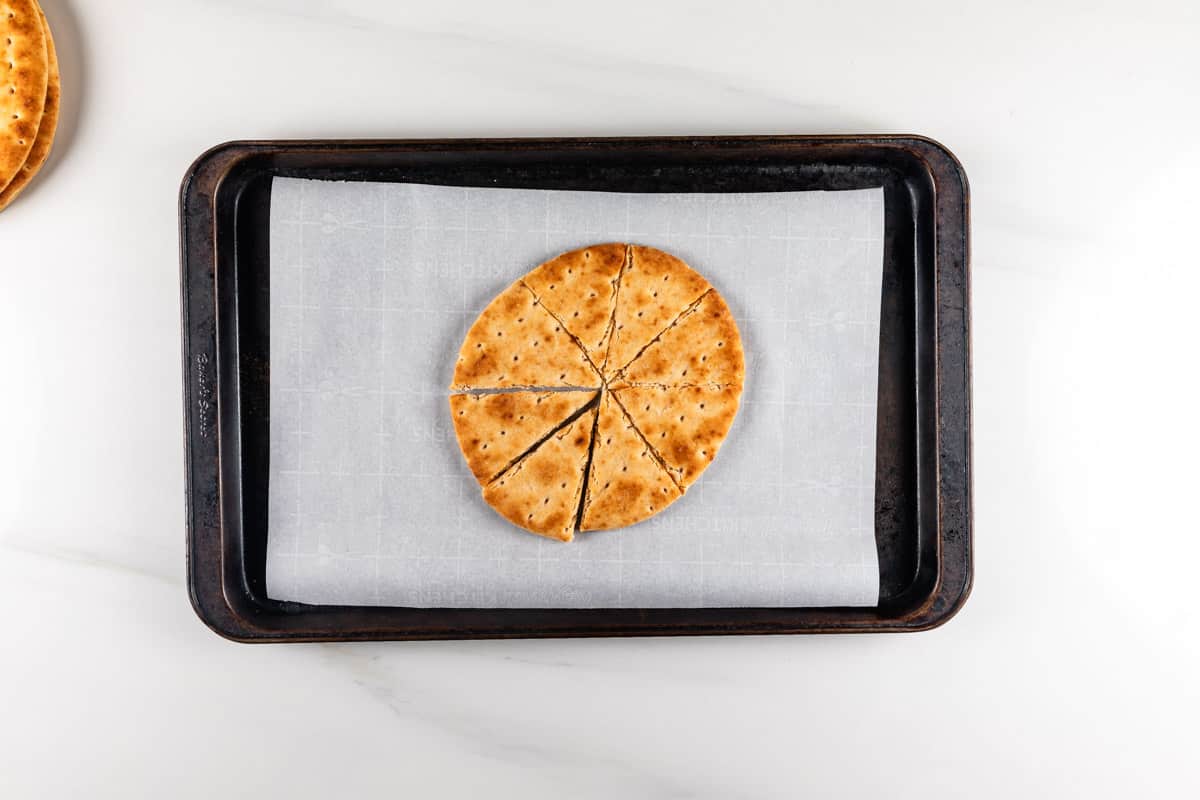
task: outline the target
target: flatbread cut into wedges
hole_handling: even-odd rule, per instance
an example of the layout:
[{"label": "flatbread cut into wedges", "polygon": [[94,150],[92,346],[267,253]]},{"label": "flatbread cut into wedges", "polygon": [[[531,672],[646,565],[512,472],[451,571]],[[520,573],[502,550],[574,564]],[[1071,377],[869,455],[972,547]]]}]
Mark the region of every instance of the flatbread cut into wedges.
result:
[{"label": "flatbread cut into wedges", "polygon": [[601,402],[589,478],[585,496],[580,530],[587,531],[619,528],[640,522],[660,512],[680,497],[682,493],[637,432],[611,394],[606,393]]},{"label": "flatbread cut into wedges", "polygon": [[470,395],[458,394],[450,396],[449,403],[458,443],[470,469],[481,484],[486,484],[596,396],[594,392],[574,391],[541,393],[520,391],[500,394]]},{"label": "flatbread cut into wedges", "polygon": [[744,356],[736,322],[721,295],[701,276],[676,257],[650,247],[611,243],[593,245],[565,253],[534,269],[493,300],[473,324],[461,348],[451,389],[465,394],[450,398],[450,408],[461,450],[488,503],[512,523],[542,536],[570,542],[576,532],[627,527],[651,517],[676,501],[713,460],[736,415],[744,380]]},{"label": "flatbread cut into wedges", "polygon": [[611,243],[590,246],[564,253],[534,269],[522,279],[539,300],[583,346],[595,367],[602,367],[607,351],[607,345],[617,294],[617,285],[629,248],[623,243]]},{"label": "flatbread cut into wedges", "polygon": [[617,389],[622,383],[674,386],[695,385],[721,385],[742,386],[745,372],[744,356],[738,327],[725,301],[716,290],[712,290],[691,310],[643,351],[610,385]]},{"label": "flatbread cut into wedges", "polygon": [[600,377],[592,368],[583,352],[562,327],[535,299],[533,294],[519,280],[495,298],[474,322],[462,344],[451,388],[456,391],[480,388],[551,387],[569,386],[599,389]]},{"label": "flatbread cut into wedges", "polygon": [[38,6],[34,0],[0,0],[0,191],[8,185],[18,173],[33,147],[44,110],[47,93],[49,68],[46,40]]},{"label": "flatbread cut into wedges", "polygon": [[[46,17],[39,8],[39,15],[47,48],[48,77],[44,108],[34,141],[23,164],[7,186],[0,190],[0,211],[14,200],[36,175],[48,157],[53,143],[58,121],[60,102],[60,72],[54,43]],[[6,61],[0,68],[7,68]]]},{"label": "flatbread cut into wedges", "polygon": [[654,248],[635,245],[631,247],[629,262],[622,275],[618,291],[614,325],[607,357],[606,374],[612,374],[624,367],[650,342],[711,287],[707,280],[676,257]]},{"label": "flatbread cut into wedges", "polygon": [[637,428],[653,448],[682,490],[694,483],[714,459],[732,424],[737,412],[741,387],[669,387],[631,386],[611,392],[621,403]]},{"label": "flatbread cut into wedges", "polygon": [[573,539],[596,412],[594,407],[573,422],[554,434],[511,468],[484,488],[483,497],[495,510],[514,524],[536,534],[565,542]]}]

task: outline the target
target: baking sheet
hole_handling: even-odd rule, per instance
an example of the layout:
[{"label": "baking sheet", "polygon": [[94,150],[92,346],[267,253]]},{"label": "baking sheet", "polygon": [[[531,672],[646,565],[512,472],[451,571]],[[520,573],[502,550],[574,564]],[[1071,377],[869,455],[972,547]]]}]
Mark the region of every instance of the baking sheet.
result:
[{"label": "baking sheet", "polygon": [[[325,604],[438,607],[658,607],[876,605],[878,570],[874,538],[874,455],[883,218],[882,191],[721,194],[642,194],[493,189],[275,178],[271,206],[271,403],[267,593],[273,599]],[[704,274],[726,298],[739,322],[747,355],[747,381],[738,418],[714,463],[680,501],[647,522],[621,531],[585,533],[568,545],[544,540],[514,528],[488,508],[457,449],[445,398],[458,348],[469,325],[492,297],[529,269],[562,251],[603,241],[630,241],[670,250]]]}]

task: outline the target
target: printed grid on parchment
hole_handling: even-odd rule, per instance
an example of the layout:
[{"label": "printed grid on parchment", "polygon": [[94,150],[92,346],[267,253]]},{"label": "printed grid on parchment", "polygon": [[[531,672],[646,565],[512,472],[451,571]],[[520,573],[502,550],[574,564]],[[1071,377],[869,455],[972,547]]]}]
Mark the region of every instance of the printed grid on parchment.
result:
[{"label": "printed grid on parchment", "polygon": [[[314,603],[427,607],[650,607],[875,605],[879,592],[874,537],[874,459],[883,218],[881,190],[747,194],[632,194],[497,189],[275,179],[271,212],[271,346],[268,595],[275,599]],[[582,534],[571,545],[544,540],[514,528],[487,507],[457,448],[445,397],[459,346],[472,320],[495,295],[522,274],[561,251],[605,241],[629,241],[673,251],[706,276],[728,301],[745,339],[748,378],[738,417],[715,462],[681,501],[632,529]]]}]

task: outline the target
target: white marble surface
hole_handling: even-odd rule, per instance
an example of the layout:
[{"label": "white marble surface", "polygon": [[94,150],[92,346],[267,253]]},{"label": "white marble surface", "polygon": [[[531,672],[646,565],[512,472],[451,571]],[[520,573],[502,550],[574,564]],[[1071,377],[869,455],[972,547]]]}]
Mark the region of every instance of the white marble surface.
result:
[{"label": "white marble surface", "polygon": [[[41,179],[0,220],[0,633],[0,797],[40,797],[715,797],[1191,797],[1200,792],[1195,756],[1200,699],[1195,578],[1200,549],[1195,497],[1197,430],[1195,366],[1200,160],[1200,15],[1192,2],[904,3],[474,3],[44,0],[60,44],[66,106],[56,153]],[[965,162],[973,188],[977,572],[974,597],[945,629],[913,636],[246,647],[219,640],[193,617],[184,589],[176,188],[191,158],[216,141],[246,137],[725,133],[918,131],[946,142]]]}]

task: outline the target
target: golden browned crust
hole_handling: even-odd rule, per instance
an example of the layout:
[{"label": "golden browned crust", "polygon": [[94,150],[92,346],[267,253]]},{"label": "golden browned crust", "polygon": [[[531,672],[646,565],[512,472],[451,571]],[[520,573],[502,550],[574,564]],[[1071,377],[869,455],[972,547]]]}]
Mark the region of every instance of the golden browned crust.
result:
[{"label": "golden browned crust", "polygon": [[602,366],[607,348],[607,340],[616,300],[618,281],[627,256],[628,246],[622,243],[610,243],[586,247],[565,253],[545,263],[526,275],[522,280],[542,303],[582,345],[594,365]]},{"label": "golden browned crust", "polygon": [[596,412],[594,406],[574,422],[552,435],[536,449],[484,488],[483,497],[496,511],[514,524],[539,535],[563,541],[572,541]]},{"label": "golden browned crust", "polygon": [[570,542],[576,529],[586,531],[626,527],[653,516],[677,500],[711,463],[735,418],[744,381],[744,356],[738,326],[723,298],[704,278],[674,256],[649,247],[609,243],[571,251],[541,265],[498,296],[476,320],[461,348],[453,388],[468,392],[519,387],[597,387],[582,407],[579,392],[512,392],[454,396],[449,400],[460,447],[489,504],[514,524],[543,536]]},{"label": "golden browned crust", "polygon": [[612,391],[628,413],[631,419],[682,489],[686,490],[713,461],[732,424],[738,409],[741,387],[715,387],[707,386],[673,387],[631,386]]},{"label": "golden browned crust", "polygon": [[46,39],[38,7],[34,0],[0,0],[0,190],[7,186],[18,173],[33,147],[46,103],[49,70]]},{"label": "golden browned crust", "polygon": [[472,472],[481,483],[488,482],[541,440],[560,424],[594,397],[593,392],[570,391],[546,393],[525,392],[479,395],[456,394],[449,397],[452,418],[460,448]]},{"label": "golden browned crust", "polygon": [[551,314],[537,302],[530,291],[519,280],[494,299],[480,315],[470,329],[461,348],[451,388],[455,390],[525,387],[556,387],[567,386],[599,388],[600,379],[583,352]]},{"label": "golden browned crust", "polygon": [[624,367],[650,342],[711,287],[708,281],[678,258],[654,248],[634,245],[631,249],[629,263],[622,274],[617,299],[613,330],[607,355],[607,372],[611,374]]},{"label": "golden browned crust", "polygon": [[733,316],[724,300],[716,290],[711,290],[673,325],[647,346],[635,360],[628,365],[621,375],[610,379],[609,385],[616,387],[624,383],[668,386],[715,385],[742,386],[744,379],[744,355],[739,331]]},{"label": "golden browned crust", "polygon": [[[43,29],[47,51],[47,63],[48,67],[47,86],[43,111],[33,143],[23,163],[15,176],[0,192],[0,211],[14,200],[35,176],[47,159],[51,150],[57,126],[60,104],[61,82],[58,62],[53,40],[47,19],[39,8],[38,13]],[[0,67],[7,68],[7,62]]]},{"label": "golden browned crust", "polygon": [[580,530],[587,531],[620,528],[640,522],[663,510],[681,496],[681,492],[634,428],[610,393],[601,402],[589,478],[585,496]]}]

